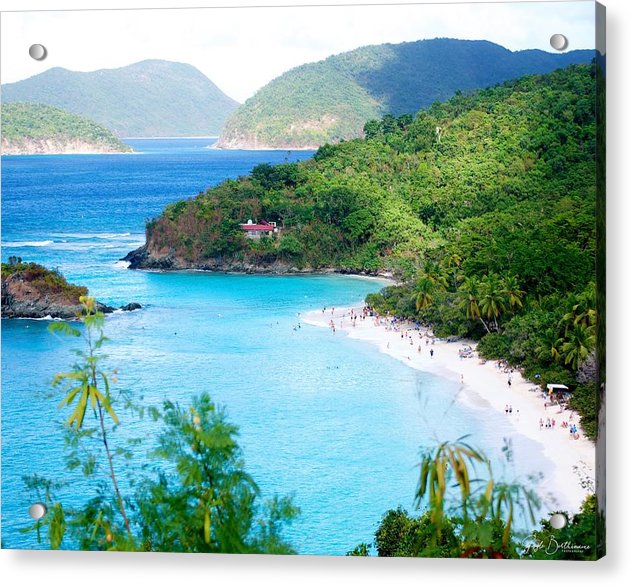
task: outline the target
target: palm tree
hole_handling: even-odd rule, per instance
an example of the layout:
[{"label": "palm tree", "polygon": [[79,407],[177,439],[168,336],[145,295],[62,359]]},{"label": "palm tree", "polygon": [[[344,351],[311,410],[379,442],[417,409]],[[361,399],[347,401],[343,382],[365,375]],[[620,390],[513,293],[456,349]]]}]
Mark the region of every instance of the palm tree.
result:
[{"label": "palm tree", "polygon": [[447,279],[444,272],[438,263],[431,261],[426,261],[423,268],[424,276],[428,278],[433,284],[438,285],[446,289],[448,285]]},{"label": "palm tree", "polygon": [[584,325],[589,328],[594,329],[596,324],[597,313],[595,308],[596,304],[596,298],[595,285],[592,283],[581,293],[577,295],[573,295],[572,309],[563,316],[561,323],[567,328],[578,325]]},{"label": "palm tree", "polygon": [[479,306],[481,294],[480,289],[480,281],[475,276],[465,277],[463,284],[460,286],[459,290],[463,297],[463,303],[467,319],[480,319],[488,334],[490,333],[490,329],[482,317],[481,311]]},{"label": "palm tree", "polygon": [[462,257],[455,253],[448,257],[446,262],[447,272],[451,274],[452,282],[451,284],[454,289],[456,289],[459,281],[463,275],[459,271],[460,266],[462,262]]},{"label": "palm tree", "polygon": [[432,293],[435,286],[434,282],[428,277],[424,276],[417,282],[416,293],[416,308],[419,312],[431,306],[433,299]]},{"label": "palm tree", "polygon": [[563,338],[559,338],[556,331],[552,329],[546,329],[540,340],[540,344],[536,348],[537,357],[541,360],[547,361],[551,359],[556,362],[561,358],[559,348],[563,342]]},{"label": "palm tree", "polygon": [[595,340],[594,334],[590,332],[590,328],[582,324],[580,324],[566,332],[565,342],[561,345],[561,354],[564,359],[564,363],[573,370],[577,370],[581,362],[585,360],[594,346]]},{"label": "palm tree", "polygon": [[512,275],[508,275],[503,280],[502,292],[506,297],[510,306],[513,311],[518,307],[522,307],[522,302],[521,300],[526,293],[520,289],[519,284],[516,277]]},{"label": "palm tree", "polygon": [[505,310],[506,304],[506,297],[497,274],[491,273],[483,278],[480,289],[482,294],[479,305],[481,314],[489,320],[493,320],[495,326],[495,330],[499,331],[499,326],[498,319]]}]

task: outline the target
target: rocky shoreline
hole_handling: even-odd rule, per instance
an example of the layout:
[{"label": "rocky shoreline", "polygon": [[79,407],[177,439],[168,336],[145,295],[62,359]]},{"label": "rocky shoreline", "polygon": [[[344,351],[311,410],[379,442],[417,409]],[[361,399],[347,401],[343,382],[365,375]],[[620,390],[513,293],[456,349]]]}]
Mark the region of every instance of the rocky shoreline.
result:
[{"label": "rocky shoreline", "polygon": [[24,139],[16,141],[9,141],[3,138],[1,148],[2,155],[36,155],[71,154],[108,154],[131,153],[133,149],[129,148],[123,149],[104,143],[96,143],[75,139],[46,138],[48,139]]},{"label": "rocky shoreline", "polygon": [[[47,318],[68,320],[77,319],[83,313],[83,307],[81,304],[71,305],[65,305],[44,300],[28,300],[5,303],[5,298],[3,294],[2,303],[2,318],[13,319],[43,319]],[[123,311],[127,312],[141,309],[141,305],[137,303],[130,303],[117,308],[106,305],[97,301],[96,306],[97,310],[105,314],[111,314],[117,311]]]},{"label": "rocky shoreline", "polygon": [[[84,308],[80,301],[81,296],[88,293],[86,288],[67,283],[60,274],[33,263],[20,263],[2,266],[1,301],[1,318],[16,318],[39,319],[49,318],[64,319],[79,319],[83,312]],[[118,308],[112,307],[97,301],[96,309],[108,315],[118,310],[127,312],[137,310],[143,307],[138,303],[129,303]]]},{"label": "rocky shoreline", "polygon": [[350,270],[338,267],[327,267],[317,268],[296,266],[288,262],[278,260],[267,264],[259,264],[233,258],[214,258],[206,259],[202,262],[189,262],[177,256],[173,249],[160,256],[153,256],[145,244],[144,245],[139,248],[130,252],[121,260],[129,263],[129,269],[136,270],[178,271],[187,270],[196,270],[212,272],[273,275],[303,275],[326,274],[342,274],[385,278],[392,279],[392,273]]}]

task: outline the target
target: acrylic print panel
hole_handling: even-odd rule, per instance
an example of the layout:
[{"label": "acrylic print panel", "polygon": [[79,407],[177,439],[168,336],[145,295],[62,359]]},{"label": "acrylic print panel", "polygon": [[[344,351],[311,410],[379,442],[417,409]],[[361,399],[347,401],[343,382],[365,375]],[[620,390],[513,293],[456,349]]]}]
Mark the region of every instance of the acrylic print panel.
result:
[{"label": "acrylic print panel", "polygon": [[604,8],[592,2],[509,3],[2,13],[2,545],[6,548],[541,559],[595,559],[604,555]]}]

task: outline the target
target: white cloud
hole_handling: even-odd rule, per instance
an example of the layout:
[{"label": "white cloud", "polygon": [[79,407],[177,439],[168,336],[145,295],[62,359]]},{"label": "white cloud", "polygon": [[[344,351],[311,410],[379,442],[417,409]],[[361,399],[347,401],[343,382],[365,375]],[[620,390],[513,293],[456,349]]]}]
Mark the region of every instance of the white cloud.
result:
[{"label": "white cloud", "polygon": [[[143,59],[156,58],[191,63],[201,70],[224,91],[239,101],[243,101],[263,85],[289,68],[368,44],[391,43],[438,37],[490,40],[513,50],[532,48],[551,50],[548,43],[551,34],[561,32],[570,39],[570,48],[594,48],[594,13],[593,2],[522,2],[516,3],[309,7],[174,10],[98,11],[4,13],[2,17],[2,83],[24,79],[54,66],[83,71],[123,66]],[[49,49],[49,56],[44,62],[36,62],[27,55],[31,43],[42,43]]]}]

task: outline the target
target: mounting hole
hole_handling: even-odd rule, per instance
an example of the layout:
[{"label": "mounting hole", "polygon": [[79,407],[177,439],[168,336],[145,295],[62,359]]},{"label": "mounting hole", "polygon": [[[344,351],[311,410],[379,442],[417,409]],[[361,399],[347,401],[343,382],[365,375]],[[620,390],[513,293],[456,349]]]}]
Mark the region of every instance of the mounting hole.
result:
[{"label": "mounting hole", "polygon": [[567,525],[567,518],[564,514],[560,513],[554,513],[550,518],[550,522],[551,526],[555,529],[561,529]]},{"label": "mounting hole", "polygon": [[568,47],[569,43],[568,38],[561,34],[553,34],[550,38],[550,45],[555,49],[559,51],[563,51]]},{"label": "mounting hole", "polygon": [[36,520],[43,518],[47,511],[46,506],[42,503],[33,503],[29,508],[28,514],[32,518]]},{"label": "mounting hole", "polygon": [[45,46],[41,44],[32,44],[29,49],[29,53],[30,57],[36,60],[40,61],[44,60],[47,56],[47,50]]}]

